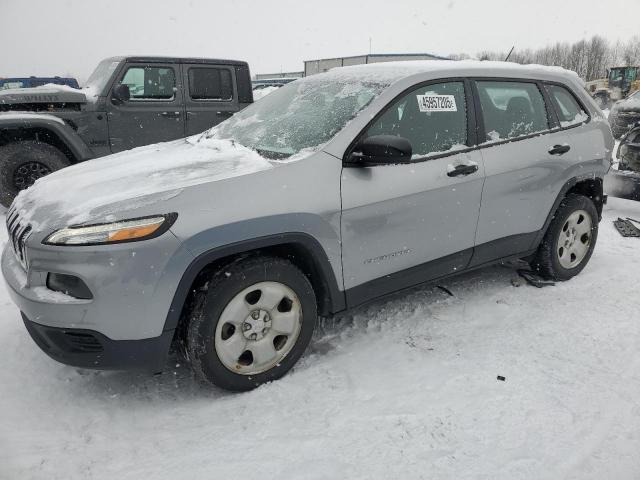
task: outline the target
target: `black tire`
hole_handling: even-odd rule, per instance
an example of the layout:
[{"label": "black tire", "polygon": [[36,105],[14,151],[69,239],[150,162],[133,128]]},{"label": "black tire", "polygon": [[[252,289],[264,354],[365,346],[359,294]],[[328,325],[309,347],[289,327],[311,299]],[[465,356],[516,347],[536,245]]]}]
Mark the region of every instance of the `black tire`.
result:
[{"label": "black tire", "polygon": [[[311,340],[317,319],[317,307],[315,294],[309,281],[303,273],[289,261],[275,257],[258,256],[235,262],[215,272],[209,280],[206,291],[200,292],[196,298],[183,338],[186,356],[197,377],[202,381],[232,391],[248,391],[264,383],[278,379],[287,373],[301,357]],[[216,351],[215,342],[216,329],[223,311],[232,300],[245,289],[260,282],[279,282],[294,291],[300,302],[302,314],[298,336],[292,348],[275,366],[263,372],[249,375],[236,373],[225,366]]]},{"label": "black tire", "polygon": [[[562,200],[531,263],[531,268],[544,278],[561,281],[568,280],[581,272],[588,262],[593,252],[598,237],[598,213],[592,200],[582,195],[570,194]],[[560,264],[559,250],[561,246],[559,242],[560,234],[570,216],[575,212],[580,210],[585,211],[591,218],[591,236],[586,254],[578,264],[571,268],[565,268]]]},{"label": "black tire", "polygon": [[51,145],[33,140],[24,141],[11,143],[0,147],[0,203],[8,208],[19,191],[32,185],[36,179],[70,165],[69,161],[65,154]]}]

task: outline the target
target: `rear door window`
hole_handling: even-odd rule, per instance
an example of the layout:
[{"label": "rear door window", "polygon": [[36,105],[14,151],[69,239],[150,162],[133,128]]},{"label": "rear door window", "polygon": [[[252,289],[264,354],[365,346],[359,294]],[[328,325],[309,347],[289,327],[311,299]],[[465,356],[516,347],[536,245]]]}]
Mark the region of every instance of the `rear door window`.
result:
[{"label": "rear door window", "polygon": [[188,72],[189,92],[190,98],[194,100],[207,100],[228,101],[233,99],[233,85],[231,71],[225,68],[199,67],[191,67]]},{"label": "rear door window", "polygon": [[486,136],[485,142],[499,141],[516,138],[547,130],[549,126],[545,103],[542,94],[535,83],[507,81],[476,81]]},{"label": "rear door window", "polygon": [[381,135],[393,135],[403,137],[410,141],[414,158],[466,148],[467,140],[467,109],[464,84],[461,80],[442,83],[432,84],[414,89],[393,103],[386,111],[367,131],[366,136]]},{"label": "rear door window", "polygon": [[575,98],[566,88],[555,85],[546,85],[546,88],[554,105],[561,126],[564,127],[580,124],[588,119],[588,115]]}]

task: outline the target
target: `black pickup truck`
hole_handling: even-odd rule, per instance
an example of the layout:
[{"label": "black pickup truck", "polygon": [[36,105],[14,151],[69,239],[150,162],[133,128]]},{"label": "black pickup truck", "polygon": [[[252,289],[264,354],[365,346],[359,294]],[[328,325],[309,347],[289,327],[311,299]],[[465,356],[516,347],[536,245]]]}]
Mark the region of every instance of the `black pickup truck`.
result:
[{"label": "black pickup truck", "polygon": [[75,163],[144,145],[176,139],[201,132],[233,115],[253,101],[251,80],[248,63],[240,61],[196,58],[132,57],[113,57],[101,61],[82,89],[53,85],[0,92],[0,203],[7,207],[19,191],[32,185],[38,178]]}]

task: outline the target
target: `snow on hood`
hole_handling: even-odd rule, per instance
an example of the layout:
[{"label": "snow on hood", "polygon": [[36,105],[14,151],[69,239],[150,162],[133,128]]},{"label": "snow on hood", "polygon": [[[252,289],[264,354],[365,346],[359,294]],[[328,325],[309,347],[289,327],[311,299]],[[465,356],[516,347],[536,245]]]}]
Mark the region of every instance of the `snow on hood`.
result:
[{"label": "snow on hood", "polygon": [[13,202],[23,222],[30,223],[35,230],[41,230],[54,224],[70,225],[108,219],[119,212],[145,206],[174,197],[187,187],[221,180],[273,168],[274,164],[263,158],[257,153],[230,140],[208,139],[197,141],[197,136],[184,139],[142,147],[125,152],[89,161],[63,169],[39,180],[30,188],[20,193]]},{"label": "snow on hood", "polygon": [[0,91],[0,104],[35,103],[86,103],[88,98],[95,95],[93,91],[89,89],[76,89],[65,85],[47,84],[42,86],[30,88],[8,89]]}]

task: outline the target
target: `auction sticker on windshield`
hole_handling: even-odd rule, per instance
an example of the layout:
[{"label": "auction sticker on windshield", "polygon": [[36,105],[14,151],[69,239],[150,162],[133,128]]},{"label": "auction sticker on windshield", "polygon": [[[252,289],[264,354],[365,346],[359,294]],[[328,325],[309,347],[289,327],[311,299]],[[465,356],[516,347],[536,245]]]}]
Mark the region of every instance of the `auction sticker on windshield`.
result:
[{"label": "auction sticker on windshield", "polygon": [[417,99],[420,112],[453,112],[457,111],[456,101],[454,95],[417,95]]}]

